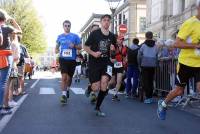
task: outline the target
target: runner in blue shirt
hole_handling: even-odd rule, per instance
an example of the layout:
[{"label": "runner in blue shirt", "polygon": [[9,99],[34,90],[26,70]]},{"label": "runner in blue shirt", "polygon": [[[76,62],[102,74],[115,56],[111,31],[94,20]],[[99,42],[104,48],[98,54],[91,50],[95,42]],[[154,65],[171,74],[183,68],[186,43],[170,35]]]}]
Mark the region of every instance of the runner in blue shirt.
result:
[{"label": "runner in blue shirt", "polygon": [[67,20],[66,19],[63,23],[63,25],[64,33],[58,36],[56,43],[57,43],[56,48],[56,53],[59,53],[59,61],[61,70],[62,78],[61,88],[62,92],[61,100],[60,100],[62,104],[66,104],[67,100],[68,97],[69,99],[69,91],[71,84],[73,75],[75,70],[76,64],[76,51],[82,49],[81,45],[81,40],[78,35],[70,32],[71,26],[71,22]]}]

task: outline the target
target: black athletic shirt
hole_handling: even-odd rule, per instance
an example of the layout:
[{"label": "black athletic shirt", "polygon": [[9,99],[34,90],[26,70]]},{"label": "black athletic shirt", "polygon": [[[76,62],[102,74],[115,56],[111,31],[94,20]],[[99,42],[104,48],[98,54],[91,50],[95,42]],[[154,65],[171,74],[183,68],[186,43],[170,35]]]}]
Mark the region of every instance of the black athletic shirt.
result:
[{"label": "black athletic shirt", "polygon": [[111,44],[115,46],[116,46],[116,39],[113,33],[109,32],[109,35],[108,36],[104,35],[101,31],[101,29],[99,29],[94,31],[93,31],[89,36],[86,42],[85,41],[85,45],[90,47],[91,50],[95,52],[99,51],[102,52],[102,56],[100,58],[96,58],[91,55],[89,55],[89,63],[102,63],[102,61],[105,65],[105,61],[106,62],[110,61],[110,48]]}]

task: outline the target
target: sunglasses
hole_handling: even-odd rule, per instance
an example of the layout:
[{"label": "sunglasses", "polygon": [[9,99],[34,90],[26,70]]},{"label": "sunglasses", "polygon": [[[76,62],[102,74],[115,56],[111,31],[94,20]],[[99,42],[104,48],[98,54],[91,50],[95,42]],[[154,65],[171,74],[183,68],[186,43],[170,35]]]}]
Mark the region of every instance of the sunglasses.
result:
[{"label": "sunglasses", "polygon": [[64,27],[68,27],[68,28],[72,26],[70,25],[64,25]]}]

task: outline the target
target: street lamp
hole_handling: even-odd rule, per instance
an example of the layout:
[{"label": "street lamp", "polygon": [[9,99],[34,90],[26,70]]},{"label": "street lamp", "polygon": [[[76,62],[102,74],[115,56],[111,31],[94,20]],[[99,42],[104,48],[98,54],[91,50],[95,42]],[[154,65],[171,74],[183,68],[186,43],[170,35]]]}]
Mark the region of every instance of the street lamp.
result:
[{"label": "street lamp", "polygon": [[121,1],[122,0],[104,0],[108,2],[111,12],[112,20],[112,25],[111,30],[114,34],[114,15],[116,11],[116,10],[118,7]]}]

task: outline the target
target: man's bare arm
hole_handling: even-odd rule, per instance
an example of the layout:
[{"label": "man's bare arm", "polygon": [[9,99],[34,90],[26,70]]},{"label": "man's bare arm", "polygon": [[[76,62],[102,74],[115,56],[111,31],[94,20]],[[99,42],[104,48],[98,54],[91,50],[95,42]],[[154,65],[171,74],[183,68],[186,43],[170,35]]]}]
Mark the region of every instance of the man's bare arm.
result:
[{"label": "man's bare arm", "polygon": [[188,43],[181,39],[177,37],[176,41],[175,42],[171,47],[175,48],[186,49],[193,49],[200,48],[200,44],[196,43],[197,44],[193,43]]}]

